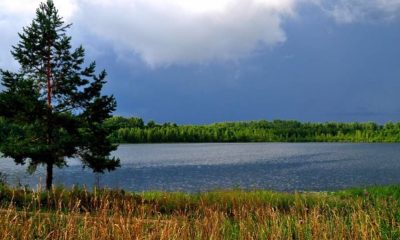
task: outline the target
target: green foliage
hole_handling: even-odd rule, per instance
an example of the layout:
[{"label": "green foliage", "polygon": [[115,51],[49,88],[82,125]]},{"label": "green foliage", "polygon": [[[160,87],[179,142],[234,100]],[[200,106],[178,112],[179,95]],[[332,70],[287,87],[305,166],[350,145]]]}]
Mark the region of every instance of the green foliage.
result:
[{"label": "green foliage", "polygon": [[[79,201],[81,205],[81,209],[87,211],[94,211],[98,210],[106,197],[110,207],[115,203],[123,207],[124,202],[132,201],[136,204],[145,204],[150,206],[156,212],[164,214],[186,213],[190,211],[195,211],[201,206],[208,206],[213,209],[217,209],[231,215],[232,208],[245,205],[252,206],[271,206],[280,211],[289,211],[292,207],[300,210],[313,208],[317,206],[329,208],[334,208],[344,212],[348,211],[350,206],[358,201],[362,203],[368,203],[363,207],[385,207],[376,204],[385,204],[378,201],[389,200],[395,202],[398,206],[400,203],[400,185],[376,186],[364,188],[353,188],[330,192],[299,192],[290,193],[261,190],[243,190],[239,189],[229,190],[219,190],[207,192],[192,193],[178,192],[153,192],[149,191],[140,193],[126,192],[124,190],[112,189],[95,189],[91,191],[84,187],[75,186],[70,189],[67,189],[60,186],[55,187],[49,192],[34,191],[24,188],[11,188],[6,185],[0,185],[0,207],[6,206],[12,202],[19,208],[28,207],[44,207],[49,209],[66,208],[73,202]],[[38,206],[28,206],[33,200],[37,201]]]},{"label": "green foliage", "polygon": [[237,190],[224,190],[192,194],[163,192],[145,192],[138,194],[117,190],[95,189],[91,191],[77,187],[69,190],[58,187],[46,192],[23,189],[13,189],[0,185],[0,238],[5,239],[165,239],[400,239],[400,211],[399,186],[375,187],[363,189],[352,189],[335,192],[289,193],[255,190],[249,191]]},{"label": "green foliage", "polygon": [[83,165],[91,168],[94,172],[102,173],[106,170],[110,171],[119,166],[119,159],[110,157],[110,152],[116,149],[116,145],[111,143],[108,137],[111,132],[110,128],[104,126],[104,121],[109,118],[116,107],[116,102],[113,96],[101,95],[107,73],[103,71],[99,74],[95,73],[96,63],[90,63],[87,67],[83,67],[85,52],[82,46],[72,50],[71,38],[65,34],[70,25],[65,25],[52,0],[40,5],[31,24],[19,34],[20,41],[12,50],[12,54],[21,67],[17,73],[0,70],[0,75],[4,89],[0,94],[0,137],[0,152],[6,156],[14,159],[17,164],[29,163],[29,170],[34,171],[38,165],[47,165],[47,171],[46,186],[50,189],[53,176],[53,166],[62,167],[66,166],[66,159],[73,157],[81,158]]},{"label": "green foliage", "polygon": [[151,120],[146,126],[140,118],[134,118],[112,117],[106,121],[106,125],[114,130],[109,137],[113,142],[124,143],[148,143],[203,142],[400,142],[400,123],[387,123],[382,126],[372,122],[362,123],[337,123],[333,122],[321,123],[303,123],[296,121],[284,121],[280,120],[268,121],[230,122],[218,123],[207,125],[177,125],[173,123],[157,124]]}]

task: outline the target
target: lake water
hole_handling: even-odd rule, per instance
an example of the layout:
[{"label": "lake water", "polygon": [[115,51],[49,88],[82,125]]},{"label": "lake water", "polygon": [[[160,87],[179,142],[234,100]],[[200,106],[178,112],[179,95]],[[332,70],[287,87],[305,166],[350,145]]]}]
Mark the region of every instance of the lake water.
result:
[{"label": "lake water", "polygon": [[[400,183],[400,144],[352,144],[322,143],[212,143],[208,144],[157,144],[121,145],[114,154],[121,158],[122,168],[102,176],[100,182],[101,186],[121,188],[132,191],[156,190],[173,191],[188,191],[192,192],[239,187],[247,189],[269,189],[283,191],[306,190],[311,191],[340,189],[349,187]],[[69,167],[55,170],[54,183],[70,186],[75,184],[93,186],[95,179],[94,174],[90,170],[82,168],[78,160],[71,159],[69,163]],[[6,173],[10,184],[20,184],[36,187],[39,181],[44,183],[45,175],[42,167],[33,175],[26,174],[26,166],[16,166],[10,159],[0,159],[0,171]]]}]

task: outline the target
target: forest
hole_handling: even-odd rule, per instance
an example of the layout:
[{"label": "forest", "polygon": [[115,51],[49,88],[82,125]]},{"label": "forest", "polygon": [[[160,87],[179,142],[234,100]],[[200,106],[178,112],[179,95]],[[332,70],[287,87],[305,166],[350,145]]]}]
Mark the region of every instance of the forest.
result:
[{"label": "forest", "polygon": [[184,143],[217,142],[369,142],[400,142],[400,123],[389,122],[382,125],[372,122],[360,123],[356,122],[348,123],[329,122],[321,123],[302,122],[291,120],[277,120],[269,121],[265,120],[236,122],[224,122],[205,125],[178,125],[174,123],[167,123],[159,124],[153,121],[145,123],[143,119],[134,117],[126,118],[119,116],[115,116],[105,121],[107,128],[112,129],[110,137],[113,143]]}]

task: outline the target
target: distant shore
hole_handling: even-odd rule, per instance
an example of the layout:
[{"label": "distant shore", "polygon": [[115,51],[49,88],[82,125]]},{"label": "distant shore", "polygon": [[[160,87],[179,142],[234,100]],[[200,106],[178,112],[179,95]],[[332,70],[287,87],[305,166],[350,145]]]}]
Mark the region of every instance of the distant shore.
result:
[{"label": "distant shore", "polygon": [[389,122],[382,125],[372,122],[360,123],[356,122],[350,123],[342,123],[332,122],[318,123],[283,120],[265,121],[267,120],[236,122],[224,122],[205,125],[180,125],[173,123],[166,123],[160,124],[150,121],[145,124],[142,118],[138,118],[113,117],[106,121],[106,126],[113,130],[110,139],[115,143],[209,143],[224,142],[229,143],[238,142],[242,143],[251,142],[334,142],[357,143],[389,143],[400,142],[400,123],[395,123]]}]

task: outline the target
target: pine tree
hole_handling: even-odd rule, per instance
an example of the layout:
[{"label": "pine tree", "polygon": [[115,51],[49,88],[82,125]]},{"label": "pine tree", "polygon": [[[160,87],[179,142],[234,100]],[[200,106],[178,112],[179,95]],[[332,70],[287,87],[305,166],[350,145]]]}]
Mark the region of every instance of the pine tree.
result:
[{"label": "pine tree", "polygon": [[77,157],[81,159],[84,167],[89,167],[96,173],[102,173],[106,170],[111,171],[120,166],[119,159],[110,156],[110,152],[118,148],[108,140],[109,129],[104,126],[103,122],[110,117],[116,106],[115,97],[102,95],[102,88],[105,83],[106,72],[95,73],[96,63],[83,67],[85,52],[82,46],[73,50],[71,44],[71,37],[67,36],[66,32],[71,25],[64,24],[52,0],[41,3],[31,24],[19,34],[20,42],[10,51],[20,65],[20,70],[16,73],[0,70],[0,75],[4,89],[0,94],[0,115],[5,123],[1,129],[0,150],[3,155],[14,159],[17,164],[29,163],[28,170],[35,171],[38,165],[45,165],[47,170],[46,183],[46,188],[51,189],[53,177],[53,168],[56,166],[60,168],[67,166],[67,158]]}]

